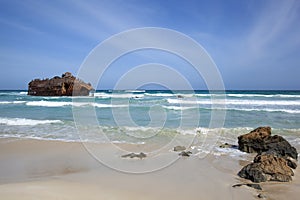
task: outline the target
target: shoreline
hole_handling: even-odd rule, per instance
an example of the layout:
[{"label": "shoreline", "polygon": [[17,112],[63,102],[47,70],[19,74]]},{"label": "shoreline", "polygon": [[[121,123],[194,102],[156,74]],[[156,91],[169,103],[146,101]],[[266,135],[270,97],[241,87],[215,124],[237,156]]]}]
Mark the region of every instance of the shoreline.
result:
[{"label": "shoreline", "polygon": [[[63,199],[97,199],[101,198],[110,199],[180,199],[184,198],[195,199],[255,199],[258,192],[252,188],[248,188],[243,186],[239,188],[231,188],[234,184],[246,182],[245,180],[239,178],[236,174],[241,167],[246,161],[242,160],[238,162],[228,156],[219,156],[209,155],[203,159],[193,156],[187,158],[181,157],[173,164],[163,169],[154,172],[142,174],[133,174],[123,173],[112,169],[96,161],[85,149],[81,143],[71,142],[48,141],[27,139],[4,138],[6,139],[0,139],[0,196],[6,199]],[[284,196],[288,195],[290,199],[297,199],[297,190],[300,184],[299,169],[297,169],[291,183],[262,183],[263,190],[270,199],[279,199]],[[102,144],[98,147],[106,150],[106,145]],[[147,158],[144,160],[137,160],[137,162],[145,162]]]}]

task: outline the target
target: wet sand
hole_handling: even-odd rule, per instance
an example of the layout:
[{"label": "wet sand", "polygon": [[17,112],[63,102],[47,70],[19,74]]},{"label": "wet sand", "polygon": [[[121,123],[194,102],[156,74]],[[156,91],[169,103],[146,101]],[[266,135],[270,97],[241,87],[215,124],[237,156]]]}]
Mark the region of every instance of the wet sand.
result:
[{"label": "wet sand", "polygon": [[[165,168],[151,173],[133,174],[120,172],[103,165],[89,154],[81,143],[8,138],[6,139],[0,139],[0,195],[1,199],[43,199],[47,200],[54,199],[153,199],[203,199],[207,200],[214,199],[256,199],[258,193],[255,189],[244,187],[232,188],[232,185],[244,182],[236,174],[241,168],[245,161],[238,162],[228,156],[217,156],[209,155],[202,160],[196,156],[186,157],[182,157],[171,165]],[[298,199],[299,190],[300,186],[299,167],[291,183],[267,183],[261,184],[266,195],[271,199],[283,199],[283,197],[290,199]],[[99,144],[96,148],[105,151],[109,151],[107,145]],[[147,163],[147,158],[140,160],[138,159],[133,162]],[[120,156],[120,162],[123,162]]]}]

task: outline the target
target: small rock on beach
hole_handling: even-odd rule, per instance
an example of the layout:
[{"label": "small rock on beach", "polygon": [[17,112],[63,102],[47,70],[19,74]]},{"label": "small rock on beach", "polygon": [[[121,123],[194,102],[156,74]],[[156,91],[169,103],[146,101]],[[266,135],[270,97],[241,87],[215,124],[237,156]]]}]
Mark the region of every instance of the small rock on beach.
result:
[{"label": "small rock on beach", "polygon": [[182,151],[186,150],[186,147],[182,146],[175,146],[173,150],[176,151]]},{"label": "small rock on beach", "polygon": [[123,158],[138,158],[142,159],[146,157],[147,155],[145,153],[141,152],[142,153],[131,153],[120,156]]}]

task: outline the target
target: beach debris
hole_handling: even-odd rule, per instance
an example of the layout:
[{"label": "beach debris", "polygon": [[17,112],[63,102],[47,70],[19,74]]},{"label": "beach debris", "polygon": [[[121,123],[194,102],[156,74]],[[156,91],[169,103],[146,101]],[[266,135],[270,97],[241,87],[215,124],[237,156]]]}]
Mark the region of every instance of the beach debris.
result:
[{"label": "beach debris", "polygon": [[261,186],[258,184],[246,183],[242,183],[244,184],[236,184],[231,187],[236,187],[247,186],[258,190],[262,190]]},{"label": "beach debris", "polygon": [[70,72],[65,72],[61,77],[57,76],[54,77],[50,79],[36,79],[29,82],[28,87],[28,95],[39,96],[87,96],[91,93],[90,92],[94,90],[90,83],[86,83],[79,79],[73,76]]},{"label": "beach debris", "polygon": [[191,156],[189,155],[193,153],[190,151],[182,151],[182,152],[178,154],[178,155],[186,157],[187,157]]},{"label": "beach debris", "polygon": [[145,153],[142,152],[138,153],[131,153],[120,156],[123,158],[129,158],[127,157],[132,158],[138,158],[142,159],[146,157],[147,155]]},{"label": "beach debris", "polygon": [[253,162],[242,168],[238,174],[240,177],[248,179],[254,182],[276,181],[283,182],[287,182],[291,181],[294,174],[292,169],[296,169],[297,165],[297,161],[298,155],[296,148],[290,145],[290,143],[281,136],[275,135],[271,136],[271,127],[260,127],[247,134],[238,137],[239,149],[246,152],[251,153],[258,153]]},{"label": "beach debris", "polygon": [[182,151],[186,150],[186,147],[182,146],[175,146],[173,150],[176,151]]},{"label": "beach debris", "polygon": [[237,145],[227,144],[229,143],[226,143],[222,144],[218,147],[223,148],[231,148],[236,149],[239,147]]}]

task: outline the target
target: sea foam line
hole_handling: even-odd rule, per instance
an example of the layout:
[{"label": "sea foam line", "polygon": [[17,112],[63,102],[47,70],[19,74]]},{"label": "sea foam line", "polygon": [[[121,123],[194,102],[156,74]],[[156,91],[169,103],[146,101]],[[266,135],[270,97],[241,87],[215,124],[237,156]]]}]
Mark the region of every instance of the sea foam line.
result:
[{"label": "sea foam line", "polygon": [[[283,112],[287,113],[296,114],[300,113],[300,110],[296,109],[280,109],[262,108],[232,108],[234,107],[220,108],[217,107],[213,109],[216,109],[230,111],[242,111],[249,112],[253,111],[262,112]],[[193,109],[204,109],[211,110],[210,108],[200,107],[195,107],[177,106],[161,106],[164,108],[170,110],[180,111],[184,110]]]},{"label": "sea foam line", "polygon": [[295,95],[279,94],[227,94],[227,96],[232,97],[265,97],[270,98],[274,97],[289,98],[300,98],[300,95]]},{"label": "sea foam line", "polygon": [[29,106],[36,106],[51,107],[57,107],[70,106],[74,103],[70,102],[66,102],[50,101],[29,101],[31,102],[26,102],[26,105]]},{"label": "sea foam line", "polygon": [[293,114],[297,114],[300,113],[300,110],[284,109],[272,109],[266,108],[262,109],[256,108],[248,108],[250,109],[244,108],[241,109],[237,108],[228,108],[225,110],[229,110],[244,111],[249,111],[249,112],[253,111],[272,112],[284,112]]},{"label": "sea foam line", "polygon": [[179,110],[183,110],[194,109],[198,107],[190,107],[176,106],[161,106],[164,108],[170,110],[177,110],[175,111]]},{"label": "sea foam line", "polygon": [[73,106],[77,107],[86,106],[92,106],[100,108],[107,108],[124,107],[128,107],[128,105],[124,104],[119,105],[115,104],[105,104],[89,102],[67,102],[49,101],[45,101],[41,100],[43,101],[36,101],[26,102],[26,105],[29,106],[33,106],[50,107],[56,107]]},{"label": "sea foam line", "polygon": [[0,104],[21,104],[26,103],[26,101],[0,101]]},{"label": "sea foam line", "polygon": [[94,93],[94,97],[101,98],[143,98],[144,96],[144,94],[136,94],[126,93],[122,94],[112,93],[105,93],[102,92],[98,93]]},{"label": "sea foam line", "polygon": [[14,126],[32,126],[42,124],[47,124],[60,123],[64,123],[60,120],[38,120],[22,118],[0,118],[0,124],[2,124]]},{"label": "sea foam line", "polygon": [[171,104],[199,104],[199,105],[203,104],[210,105],[214,104],[219,105],[300,105],[300,101],[295,101],[297,100],[291,101],[284,101],[280,100],[276,101],[272,100],[273,101],[259,100],[233,100],[229,99],[223,100],[199,100],[190,100],[172,99],[168,98],[167,101]]}]

